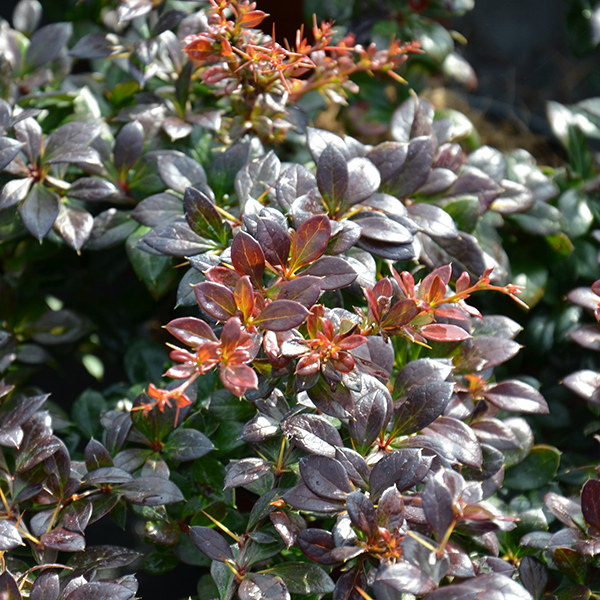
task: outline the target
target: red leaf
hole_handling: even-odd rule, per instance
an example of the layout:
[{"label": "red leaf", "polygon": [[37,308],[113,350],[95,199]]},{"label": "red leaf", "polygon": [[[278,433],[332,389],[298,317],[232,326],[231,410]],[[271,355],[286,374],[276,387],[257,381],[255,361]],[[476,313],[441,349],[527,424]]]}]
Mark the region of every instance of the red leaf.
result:
[{"label": "red leaf", "polygon": [[238,20],[238,24],[244,27],[253,28],[258,26],[264,19],[267,15],[266,13],[260,10],[252,10],[242,15]]},{"label": "red leaf", "polygon": [[207,282],[202,282],[194,286],[194,292],[197,301],[201,308],[210,316],[221,321],[225,321],[236,313],[237,309],[233,293],[225,286],[217,283]]},{"label": "red leaf", "polygon": [[182,317],[171,321],[166,327],[170,334],[189,346],[199,346],[207,341],[216,341],[217,339],[213,331],[209,325],[202,320],[192,317]]},{"label": "red leaf", "polygon": [[230,392],[239,397],[243,396],[248,389],[254,389],[258,388],[258,378],[254,370],[250,367],[244,364],[233,364],[221,368],[220,373],[220,377],[223,384]]},{"label": "red leaf", "polygon": [[316,215],[303,222],[297,230],[292,241],[291,251],[290,270],[294,271],[301,267],[310,263],[322,255],[325,250],[331,235],[331,226],[330,221],[327,215]]},{"label": "red leaf", "polygon": [[254,292],[249,276],[243,276],[238,281],[235,288],[234,296],[237,306],[244,316],[244,321],[247,321],[252,315],[254,308]]},{"label": "red leaf", "polygon": [[240,277],[233,269],[221,266],[216,266],[208,269],[205,273],[206,279],[212,282],[219,283],[234,288],[236,285]]},{"label": "red leaf", "polygon": [[413,300],[405,299],[394,304],[382,323],[382,327],[386,329],[391,329],[403,326],[409,323],[416,317],[419,312]]},{"label": "red leaf", "polygon": [[310,312],[304,306],[297,302],[289,300],[276,300],[266,307],[254,321],[254,324],[260,326],[261,328],[273,331],[285,331],[298,326],[305,320]]},{"label": "red leaf", "polygon": [[232,263],[237,272],[242,275],[248,275],[254,285],[261,288],[262,282],[262,278],[265,268],[265,257],[262,249],[259,243],[246,232],[240,231],[234,239],[231,248],[231,257]]},{"label": "red leaf", "polygon": [[600,481],[592,479],[590,479],[583,485],[581,496],[581,507],[586,523],[600,530]]},{"label": "red leaf", "polygon": [[470,338],[471,335],[461,328],[455,325],[434,323],[422,327],[420,331],[423,336],[428,339],[434,341],[450,342],[463,341]]}]

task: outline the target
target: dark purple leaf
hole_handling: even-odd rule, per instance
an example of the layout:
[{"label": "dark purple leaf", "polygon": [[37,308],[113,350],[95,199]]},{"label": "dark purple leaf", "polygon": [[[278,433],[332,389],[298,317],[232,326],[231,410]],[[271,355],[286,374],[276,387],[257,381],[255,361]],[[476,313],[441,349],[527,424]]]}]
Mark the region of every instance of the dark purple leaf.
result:
[{"label": "dark purple leaf", "polygon": [[419,478],[415,479],[419,473],[422,460],[420,449],[406,448],[391,453],[376,463],[371,472],[370,481],[370,486],[371,498],[375,500],[388,488],[395,484],[401,492],[415,485],[426,475],[425,471]]},{"label": "dark purple leaf", "polygon": [[120,468],[111,466],[97,468],[90,471],[83,477],[82,484],[87,485],[94,485],[113,484],[126,483],[134,480],[131,474]]},{"label": "dark purple leaf", "polygon": [[490,205],[503,191],[502,187],[482,171],[474,167],[466,166],[461,171],[457,180],[447,192],[446,197],[450,198],[455,197],[474,196],[478,198],[483,211],[486,211]]},{"label": "dark purple leaf", "polygon": [[76,58],[89,60],[107,58],[118,52],[121,45],[121,40],[113,33],[92,33],[81,37],[69,52],[70,55]]},{"label": "dark purple leaf", "polygon": [[147,506],[157,506],[177,503],[186,500],[178,487],[171,481],[156,477],[142,477],[131,482],[118,486],[118,490],[129,503]]},{"label": "dark purple leaf", "polygon": [[309,266],[303,273],[309,275],[321,278],[321,290],[328,291],[343,288],[353,283],[357,277],[357,273],[352,267],[344,258],[326,256],[318,259]]},{"label": "dark purple leaf", "polygon": [[166,186],[173,190],[182,194],[189,188],[198,188],[205,192],[207,180],[205,171],[200,164],[182,153],[176,152],[170,152],[159,157],[158,162],[158,168],[159,174]]},{"label": "dark purple leaf", "polygon": [[16,468],[18,473],[22,473],[30,469],[51,456],[62,447],[62,443],[59,439],[52,435],[41,435],[29,441],[26,447],[18,454],[16,462]]},{"label": "dark purple leaf", "polygon": [[407,244],[413,241],[413,237],[409,230],[402,225],[393,220],[382,216],[372,216],[358,219],[354,222],[361,226],[362,237],[378,242],[387,242],[395,244]]},{"label": "dark purple leaf", "polygon": [[318,160],[317,167],[317,184],[320,192],[326,205],[330,208],[331,212],[335,212],[340,205],[347,191],[349,180],[348,168],[344,154],[333,145],[328,145],[322,152]]},{"label": "dark purple leaf", "polygon": [[524,556],[519,566],[519,575],[521,582],[527,591],[532,595],[534,600],[539,600],[543,596],[548,580],[548,575],[545,566],[539,560],[532,556]]},{"label": "dark purple leaf", "polygon": [[429,425],[442,414],[451,399],[454,387],[452,383],[440,381],[428,383],[412,389],[405,400],[394,408],[394,430],[406,435],[418,432]]},{"label": "dark purple leaf", "polygon": [[16,205],[23,200],[28,194],[32,184],[33,184],[33,178],[28,177],[21,179],[15,179],[11,180],[4,185],[0,194],[0,211]]},{"label": "dark purple leaf", "polygon": [[54,226],[58,231],[69,247],[79,252],[85,243],[89,239],[93,226],[93,218],[90,213],[82,209],[61,205],[59,213],[55,221]]},{"label": "dark purple leaf", "polygon": [[442,238],[455,239],[459,234],[457,228],[451,216],[444,210],[432,204],[419,203],[415,203],[408,207],[409,216],[414,220],[424,233],[437,239]]},{"label": "dark purple leaf", "polygon": [[454,518],[453,495],[446,483],[442,478],[436,476],[429,479],[426,484],[422,494],[422,506],[428,523],[437,537],[438,541],[441,541],[452,524]]},{"label": "dark purple leaf", "polygon": [[208,557],[213,560],[223,562],[226,560],[233,560],[233,555],[228,543],[222,535],[207,527],[194,526],[189,529],[190,536],[195,546]]},{"label": "dark purple leaf", "polygon": [[338,513],[344,510],[344,504],[333,501],[324,499],[312,492],[305,484],[301,483],[290,489],[282,496],[283,500],[296,510],[300,510],[312,513],[323,514],[331,514]]},{"label": "dark purple leaf", "polygon": [[137,552],[127,548],[110,545],[100,545],[87,548],[85,552],[71,557],[68,565],[76,571],[80,571],[93,569],[97,570],[106,569],[114,569],[126,566],[134,562],[141,555]]},{"label": "dark purple leaf", "polygon": [[395,171],[389,182],[386,182],[385,186],[391,194],[401,198],[408,197],[421,187],[428,179],[432,166],[434,144],[431,136],[419,136],[411,140],[408,144],[406,157],[399,169]]},{"label": "dark purple leaf", "polygon": [[378,525],[385,528],[391,532],[397,531],[404,521],[404,504],[402,496],[395,485],[385,489],[379,500],[376,513]]},{"label": "dark purple leaf", "polygon": [[283,284],[278,294],[277,299],[292,300],[298,302],[308,308],[312,307],[317,301],[321,293],[322,280],[318,277],[302,274],[303,275]]},{"label": "dark purple leaf", "polygon": [[363,596],[360,595],[356,588],[360,587],[363,591],[367,589],[368,583],[363,568],[359,567],[355,567],[340,576],[336,582],[335,589],[333,595],[333,600],[362,600]]},{"label": "dark purple leaf", "polygon": [[85,583],[76,588],[70,593],[64,596],[64,600],[132,600],[136,597],[136,592],[128,587],[120,584],[107,581],[93,581],[95,582]]},{"label": "dark purple leaf", "polygon": [[84,248],[91,250],[103,250],[120,244],[128,238],[139,225],[129,217],[129,213],[124,211],[119,211],[115,208],[111,208],[94,217],[94,223],[90,237]]},{"label": "dark purple leaf", "polygon": [[343,140],[335,134],[325,130],[309,127],[307,130],[307,145],[315,163],[318,163],[323,152],[330,146],[335,147],[347,160],[351,158],[349,150]]},{"label": "dark purple leaf", "polygon": [[432,437],[442,444],[457,460],[466,465],[481,468],[482,456],[480,444],[470,427],[461,421],[448,417],[440,417],[424,430],[425,434]]},{"label": "dark purple leaf", "polygon": [[50,396],[50,394],[43,394],[20,399],[18,405],[5,416],[2,422],[2,429],[15,427],[23,424],[37,412]]},{"label": "dark purple leaf", "polygon": [[31,600],[58,600],[60,593],[60,587],[59,576],[54,570],[48,569],[43,569],[36,578],[32,587],[29,598]]},{"label": "dark purple leaf", "polygon": [[271,471],[272,465],[264,460],[259,458],[247,458],[233,461],[227,466],[224,484],[224,488],[227,489],[245,486],[263,477]]},{"label": "dark purple leaf", "polygon": [[481,443],[488,444],[502,451],[509,450],[513,450],[521,448],[521,444],[514,432],[501,421],[493,418],[484,418],[470,424],[472,429]]},{"label": "dark purple leaf", "polygon": [[101,201],[107,200],[117,192],[116,186],[111,182],[99,178],[87,177],[81,177],[72,184],[68,191],[69,197],[90,202]]},{"label": "dark purple leaf", "polygon": [[581,507],[586,523],[600,530],[600,481],[593,479],[589,479],[583,486],[581,494]]},{"label": "dark purple leaf", "polygon": [[457,179],[455,173],[448,169],[438,168],[434,168],[430,173],[426,182],[419,190],[419,194],[430,195],[439,194],[450,187]]},{"label": "dark purple leaf", "polygon": [[22,598],[19,588],[12,575],[7,571],[9,570],[4,570],[0,576],[0,597],[4,600],[21,600]]},{"label": "dark purple leaf", "polygon": [[286,331],[297,327],[304,322],[309,313],[306,307],[299,303],[291,300],[275,300],[262,311],[259,316],[254,319],[253,323],[261,328],[272,331]]},{"label": "dark purple leaf", "polygon": [[532,207],[536,200],[536,196],[530,189],[523,185],[509,180],[502,180],[500,184],[504,190],[501,195],[491,202],[490,209],[505,215],[513,214],[527,211]]},{"label": "dark purple leaf", "polygon": [[72,503],[64,511],[60,522],[64,528],[70,531],[83,534],[88,524],[92,514],[93,508],[90,501],[83,500]]},{"label": "dark purple leaf", "polygon": [[[339,386],[333,391],[327,383],[321,378],[317,384],[308,390],[308,396],[319,410],[325,414],[341,419],[351,417],[354,413],[354,403],[350,391],[343,386]],[[306,345],[303,349],[306,350]]]},{"label": "dark purple leaf", "polygon": [[102,128],[97,123],[81,121],[72,121],[60,127],[47,137],[44,143],[44,162],[46,162],[64,147],[71,147],[88,146],[99,134]]},{"label": "dark purple leaf", "polygon": [[585,325],[568,334],[570,339],[579,345],[585,348],[596,351],[600,351],[600,326],[596,325]]},{"label": "dark purple leaf", "polygon": [[241,205],[244,206],[247,200],[251,198],[259,200],[270,193],[279,175],[281,164],[278,157],[273,151],[269,151],[266,155],[257,158],[246,164],[237,174],[235,180],[235,187],[237,195]]},{"label": "dark purple leaf", "polygon": [[115,144],[113,153],[115,166],[119,172],[126,173],[135,165],[142,155],[144,143],[144,130],[142,125],[137,121],[131,121],[120,130],[115,139]]},{"label": "dark purple leaf", "polygon": [[437,586],[420,568],[404,561],[403,562],[384,567],[378,570],[374,586],[376,591],[382,586],[388,587],[397,592],[414,594],[420,596],[434,590]]},{"label": "dark purple leaf", "polygon": [[298,534],[297,539],[298,546],[307,557],[315,562],[325,565],[334,565],[341,562],[332,556],[331,552],[335,547],[333,536],[331,533],[320,529],[306,529]]},{"label": "dark purple leaf", "polygon": [[364,237],[360,239],[358,246],[375,256],[388,260],[397,261],[405,261],[415,259],[415,249],[412,243],[402,244],[395,244],[388,242],[383,242]]},{"label": "dark purple leaf", "polygon": [[174,221],[179,220],[182,215],[182,203],[179,198],[169,193],[160,193],[151,196],[140,202],[132,212],[132,216],[141,224],[150,227],[154,227]]},{"label": "dark purple leaf", "polygon": [[42,141],[42,129],[38,122],[33,118],[28,118],[18,122],[14,126],[14,131],[17,139],[24,144],[23,151],[31,163],[37,163],[41,151]]},{"label": "dark purple leaf", "polygon": [[352,523],[352,525],[367,535],[368,539],[375,539],[378,535],[378,526],[377,515],[372,502],[361,492],[356,491],[349,494],[346,500],[346,505],[349,517]]},{"label": "dark purple leaf", "polygon": [[487,390],[483,395],[489,402],[502,409],[511,412],[515,412],[535,414],[545,414],[549,413],[547,404],[544,398],[536,389],[525,383],[517,380],[508,380],[500,383]]},{"label": "dark purple leaf", "polygon": [[316,188],[316,180],[314,175],[304,166],[298,164],[294,164],[281,174],[277,182],[276,187],[277,201],[283,209],[289,210],[293,202],[298,198],[307,194],[312,190]]},{"label": "dark purple leaf", "polygon": [[434,107],[428,100],[415,96],[411,96],[400,105],[394,112],[391,119],[390,127],[393,138],[397,141],[402,142],[409,142],[411,138],[423,135],[430,135],[432,132],[432,125],[434,114]]},{"label": "dark purple leaf", "polygon": [[406,396],[416,388],[420,387],[434,380],[440,382],[446,380],[452,372],[452,365],[441,360],[429,359],[425,358],[409,362],[400,372],[396,379],[394,389],[394,395],[402,397]]},{"label": "dark purple leaf", "polygon": [[357,452],[349,448],[336,448],[335,457],[344,467],[351,481],[356,485],[361,487],[365,487],[369,480],[370,474],[370,469],[364,458]]},{"label": "dark purple leaf", "polygon": [[85,538],[79,533],[69,531],[62,527],[58,527],[40,537],[40,542],[47,548],[54,550],[66,552],[81,552],[85,550]]},{"label": "dark purple leaf", "polygon": [[372,376],[364,375],[362,379],[362,385],[360,391],[353,394],[355,407],[353,418],[349,422],[349,431],[354,442],[360,448],[368,449],[385,428],[390,419],[393,407],[391,395],[385,386]]},{"label": "dark purple leaf", "polygon": [[36,68],[41,66],[49,62],[55,58],[71,36],[72,34],[72,23],[54,23],[45,26],[35,32],[31,37],[25,58],[25,62],[29,67]]},{"label": "dark purple leaf", "polygon": [[408,144],[395,142],[383,142],[368,153],[367,158],[373,162],[379,171],[381,178],[381,184],[386,185],[402,168],[407,158],[408,148]]},{"label": "dark purple leaf", "polygon": [[287,265],[291,244],[291,239],[285,227],[278,221],[268,216],[258,217],[257,234],[257,239],[264,253],[266,260],[272,265],[279,266],[283,266]]},{"label": "dark purple leaf", "polygon": [[379,188],[381,180],[379,172],[372,162],[366,158],[361,157],[357,157],[350,160],[347,165],[348,177],[348,182],[343,201],[344,206],[348,207],[366,200],[376,193]]},{"label": "dark purple leaf", "polygon": [[325,499],[337,501],[343,501],[347,495],[353,491],[353,486],[344,468],[341,463],[334,459],[326,456],[311,456],[300,459],[300,472],[303,480],[306,485],[312,492]]},{"label": "dark purple leaf", "polygon": [[284,420],[281,426],[283,431],[291,442],[295,445],[309,453],[325,456],[334,457],[336,450],[336,446],[343,446],[343,442],[337,429],[328,421],[323,417],[317,415],[303,414],[299,414]]},{"label": "dark purple leaf", "polygon": [[494,600],[531,600],[530,594],[517,583],[508,577],[494,573],[480,575],[465,582],[465,583],[442,587],[426,596],[424,600],[478,600],[485,597],[494,598]]},{"label": "dark purple leaf", "polygon": [[39,240],[42,240],[49,232],[59,214],[61,204],[58,194],[50,190],[40,183],[33,185],[27,197],[19,207],[19,214],[25,226],[29,232]]}]

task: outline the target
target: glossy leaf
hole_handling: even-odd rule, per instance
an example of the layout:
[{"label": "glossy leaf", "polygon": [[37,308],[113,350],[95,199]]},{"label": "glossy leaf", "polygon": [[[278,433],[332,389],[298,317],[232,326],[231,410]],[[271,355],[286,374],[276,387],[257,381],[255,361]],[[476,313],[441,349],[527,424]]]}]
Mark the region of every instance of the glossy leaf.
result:
[{"label": "glossy leaf", "polygon": [[320,257],[324,252],[331,235],[331,225],[329,219],[326,215],[316,215],[309,218],[298,227],[292,241],[289,268],[292,272],[303,266],[310,263]]},{"label": "glossy leaf", "polygon": [[194,526],[189,529],[190,536],[195,546],[207,556],[213,560],[218,561],[233,560],[233,555],[228,543],[222,535],[207,527]]},{"label": "glossy leaf", "polygon": [[307,308],[298,302],[290,300],[276,300],[267,306],[253,321],[254,324],[264,329],[272,331],[286,331],[296,327],[303,323],[306,318],[309,314]]}]

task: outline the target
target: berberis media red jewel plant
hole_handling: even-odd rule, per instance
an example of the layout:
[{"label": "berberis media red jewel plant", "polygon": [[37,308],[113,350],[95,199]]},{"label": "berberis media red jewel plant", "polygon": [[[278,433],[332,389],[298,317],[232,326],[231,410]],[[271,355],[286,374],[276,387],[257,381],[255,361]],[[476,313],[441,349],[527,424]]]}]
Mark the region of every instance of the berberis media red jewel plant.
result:
[{"label": "berberis media red jewel plant", "polygon": [[[597,479],[583,485],[583,518],[555,480],[561,453],[551,445],[536,444],[529,420],[510,414],[541,415],[549,411],[533,377],[514,376],[520,326],[505,314],[488,314],[489,296],[508,296],[503,313],[541,298],[514,245],[543,241],[563,257],[570,253],[561,211],[552,204],[560,186],[524,150],[507,155],[478,143],[470,121],[454,110],[436,111],[430,102],[407,91],[393,114],[389,135],[374,146],[309,125],[320,96],[333,103],[351,102],[358,73],[398,84],[405,65],[423,52],[416,43],[391,40],[387,49],[357,45],[351,35],[337,36],[329,23],[313,24],[312,35],[281,43],[257,28],[266,16],[253,2],[213,0],[199,7],[171,1],[123,0],[117,5],[90,0],[86,34],[72,44],[70,22],[37,27],[42,9],[35,0],[21,0],[10,25],[0,25],[0,167],[0,252],[3,260],[0,413],[0,597],[12,600],[126,600],[137,596],[137,579],[114,571],[134,563],[143,549],[145,571],[166,577],[181,562],[198,568],[197,598],[228,600],[410,600],[590,598],[597,585]],[[101,391],[88,390],[62,409],[39,390],[48,361],[71,375],[82,364],[98,381],[111,381]],[[145,546],[88,545],[87,528],[108,515],[120,527],[143,532]],[[398,3],[414,28],[471,2]],[[166,323],[171,359],[152,338],[165,340],[158,324]],[[552,516],[568,527],[567,533],[545,531]],[[561,186],[580,185],[561,174]],[[511,269],[525,287],[510,284]],[[543,421],[532,421],[539,437]]]}]

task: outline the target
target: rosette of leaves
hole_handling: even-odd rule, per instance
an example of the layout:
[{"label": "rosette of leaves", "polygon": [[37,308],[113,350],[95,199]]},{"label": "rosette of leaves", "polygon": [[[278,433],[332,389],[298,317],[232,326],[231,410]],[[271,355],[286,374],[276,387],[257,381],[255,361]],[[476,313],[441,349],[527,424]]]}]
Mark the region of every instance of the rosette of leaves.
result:
[{"label": "rosette of leaves", "polygon": [[[43,135],[42,127],[32,115],[22,119],[13,119],[12,128],[15,138],[20,141],[19,153],[4,166],[4,170],[14,177],[4,185],[0,194],[0,210],[17,210],[22,224],[36,239],[43,240],[54,226],[65,242],[76,250],[80,250],[90,234],[93,224],[93,216],[78,205],[75,201],[63,196],[70,186],[66,179],[69,164],[77,165],[81,170],[101,165],[99,153],[90,145],[100,132],[100,126],[94,123],[73,121],[63,125],[47,136]],[[9,106],[4,103],[1,110],[6,114]],[[15,231],[9,231],[9,236],[15,236]],[[17,221],[13,229],[18,227]]]},{"label": "rosette of leaves", "polygon": [[101,578],[105,570],[128,566],[139,558],[138,552],[116,546],[86,546],[85,531],[88,525],[102,518],[128,493],[132,501],[148,502],[149,494],[133,497],[131,488],[144,485],[143,478],[133,482],[133,476],[125,477],[98,464],[102,458],[99,453],[87,452],[88,473],[84,464],[71,460],[66,445],[52,432],[52,414],[42,408],[49,395],[27,397],[14,393],[13,387],[2,383],[0,393],[3,400],[0,427],[0,443],[2,447],[1,520],[0,550],[5,568],[0,579],[0,591],[8,598],[36,597],[53,600],[76,600],[93,594],[100,598],[135,598],[138,583],[132,575],[114,579]]},{"label": "rosette of leaves", "polygon": [[39,28],[42,15],[42,5],[36,0],[19,0],[13,12],[13,28],[3,26],[0,32],[0,47],[2,51],[0,59],[0,97],[11,101],[22,100],[35,96],[37,92],[55,88],[71,71],[71,62],[67,53],[67,43],[72,36],[73,26],[69,22],[52,23]]}]

